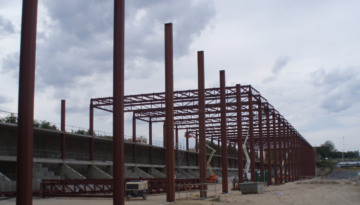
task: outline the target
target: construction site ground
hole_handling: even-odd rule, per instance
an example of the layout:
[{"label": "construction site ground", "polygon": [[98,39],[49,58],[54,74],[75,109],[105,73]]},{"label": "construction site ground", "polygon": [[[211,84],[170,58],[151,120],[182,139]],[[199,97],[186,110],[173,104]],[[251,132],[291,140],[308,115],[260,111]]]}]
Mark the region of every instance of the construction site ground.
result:
[{"label": "construction site ground", "polygon": [[[264,204],[268,205],[291,204],[352,204],[359,204],[360,200],[360,188],[358,179],[334,180],[320,179],[316,179],[300,181],[293,183],[287,183],[284,185],[266,187],[264,194],[255,194],[243,195],[238,191],[230,191],[230,193],[226,195],[220,194],[220,201],[209,199],[205,200],[193,199],[191,200],[185,198],[190,197],[190,193],[181,193],[179,198],[179,194],[176,193],[176,204],[186,205],[187,204],[201,205],[224,204]],[[113,204],[112,199],[92,198],[48,198],[46,199],[34,197],[34,205],[109,205]],[[146,201],[141,198],[134,198],[124,203],[129,204],[166,204],[166,194],[157,194],[155,195],[149,195]],[[0,205],[11,205],[15,204],[15,199],[4,199],[0,201]],[[199,195],[199,192],[192,192],[192,198],[195,198],[195,195]],[[218,193],[221,193],[221,186],[217,185]],[[211,196],[215,194],[214,191],[209,191],[208,195]],[[214,190],[215,186],[209,186],[209,190]],[[229,183],[229,188],[231,188],[233,184]]]}]

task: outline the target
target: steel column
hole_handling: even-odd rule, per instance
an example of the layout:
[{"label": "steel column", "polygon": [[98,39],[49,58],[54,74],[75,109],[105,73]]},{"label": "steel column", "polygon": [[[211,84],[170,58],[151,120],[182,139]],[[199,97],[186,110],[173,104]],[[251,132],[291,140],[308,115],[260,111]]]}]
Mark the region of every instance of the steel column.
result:
[{"label": "steel column", "polygon": [[63,100],[61,102],[61,132],[62,130],[61,139],[61,158],[64,159],[65,159],[65,125],[66,119],[65,121],[66,117],[66,102],[67,101]]},{"label": "steel column", "polygon": [[249,91],[248,99],[249,103],[249,131],[250,149],[250,163],[251,177],[251,181],[254,182],[256,181],[255,174],[255,154],[254,141],[253,124],[253,109],[252,92],[250,88]]},{"label": "steel column", "polygon": [[292,152],[291,157],[292,164],[291,165],[292,169],[291,167],[292,171],[292,182],[296,181],[295,180],[295,152],[294,137],[294,131],[292,128],[291,133],[291,138],[290,136],[291,142],[291,151],[292,149],[291,154]]},{"label": "steel column", "polygon": [[270,125],[269,112],[269,108],[267,103],[266,110],[266,125],[267,135],[266,140],[267,138],[267,143],[268,161],[268,185],[271,185],[272,183],[271,178],[272,180],[272,168],[271,151],[271,146],[270,129]]},{"label": "steel column", "polygon": [[218,167],[220,167],[221,154],[220,153],[220,140],[219,139],[217,140],[218,144],[218,148],[217,152],[218,152],[220,156],[218,158]]},{"label": "steel column", "polygon": [[[211,138],[211,147],[214,148],[214,145],[213,138]],[[215,159],[211,160],[211,166],[214,167],[214,160]]]},{"label": "steel column", "polygon": [[179,144],[178,139],[178,126],[177,124],[175,129],[176,137],[176,148],[178,149]]},{"label": "steel column", "polygon": [[277,143],[276,130],[276,126],[275,111],[274,112],[272,116],[273,124],[273,143],[274,147],[273,151],[274,155],[274,170],[275,184],[278,184],[278,172],[277,155]]},{"label": "steel column", "polygon": [[89,145],[90,145],[89,147],[90,161],[93,161],[94,159],[94,108],[92,104],[92,102],[91,101],[90,108],[90,112],[89,116],[90,115],[89,119],[90,123],[89,128],[89,135],[93,137],[89,139]]},{"label": "steel column", "polygon": [[283,164],[282,150],[283,152],[282,143],[282,136],[280,120],[280,116],[279,115],[277,122],[278,131],[279,135],[278,133],[279,138],[278,140],[279,148],[278,152],[279,156],[279,164],[280,174],[280,178],[279,183],[282,184],[283,182],[283,167],[282,162]]},{"label": "steel column", "polygon": [[221,116],[221,135],[222,155],[222,192],[224,193],[228,193],[228,165],[227,144],[227,140],[226,119],[226,96],[225,89],[226,85],[225,80],[225,71],[221,69],[220,74],[220,96]]},{"label": "steel column", "polygon": [[153,164],[153,153],[152,138],[152,122],[150,117],[149,124],[149,143],[150,147],[149,148],[149,152],[150,164]]},{"label": "steel column", "polygon": [[[199,159],[200,179],[200,183],[207,183],[206,176],[207,175],[206,170],[206,152],[205,119],[205,84],[204,63],[204,53],[203,51],[199,51],[197,56],[198,58],[198,89],[199,119],[199,143],[200,147],[199,154]],[[200,193],[200,197],[207,197],[207,192],[204,190],[208,190],[206,186],[201,186],[202,191]]]},{"label": "steel column", "polygon": [[264,162],[263,151],[264,153],[263,144],[263,132],[262,127],[263,129],[262,120],[262,113],[261,100],[260,98],[258,104],[258,108],[259,130],[259,140],[260,158],[260,179],[263,183],[265,181],[264,174]]},{"label": "steel column", "polygon": [[199,166],[198,162],[199,158],[199,151],[198,138],[199,140],[198,136],[198,132],[196,131],[195,137],[196,135],[195,144],[195,154],[196,166],[198,167]]},{"label": "steel column", "polygon": [[172,23],[167,23],[169,24],[165,24],[165,103],[166,115],[165,119],[166,123],[166,187],[167,191],[166,194],[166,198],[167,202],[175,202],[175,181],[174,174],[175,170],[174,157],[174,130],[173,132],[174,124],[174,105],[173,96],[174,98],[173,91],[173,38]]},{"label": "steel column", "polygon": [[237,134],[238,152],[238,175],[239,183],[243,183],[244,182],[243,175],[243,149],[242,145],[243,141],[242,134],[242,113],[241,108],[242,110],[241,91],[241,86],[242,85],[238,84],[236,86],[236,95],[237,113]]},{"label": "steel column", "polygon": [[125,11],[125,0],[114,0],[114,35],[113,74],[113,142],[113,181],[114,185],[113,200],[113,205],[125,205],[124,199],[125,191],[124,182],[124,112],[124,55]]},{"label": "steel column", "polygon": [[132,148],[133,154],[133,162],[136,164],[137,163],[136,158],[136,147],[137,149],[136,145],[137,141],[136,140],[136,123],[135,112],[133,112],[132,125],[132,141],[134,144],[132,145],[133,149]]},{"label": "steel column", "polygon": [[17,161],[16,165],[17,185],[16,204],[21,205],[32,205],[33,168],[33,131],[34,109],[35,76],[36,48],[37,20],[38,2],[37,0],[23,0],[21,32],[20,56],[19,75],[19,92],[18,107],[17,150]]}]

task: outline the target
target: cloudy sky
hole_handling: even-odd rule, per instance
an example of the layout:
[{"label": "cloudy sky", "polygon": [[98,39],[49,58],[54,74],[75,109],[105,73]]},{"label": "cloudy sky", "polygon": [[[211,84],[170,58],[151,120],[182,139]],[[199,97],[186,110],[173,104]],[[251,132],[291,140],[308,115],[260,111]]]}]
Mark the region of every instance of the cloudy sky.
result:
[{"label": "cloudy sky", "polygon": [[[238,83],[252,85],[313,145],[319,145],[327,140],[332,140],[338,150],[342,150],[342,136],[345,136],[345,150],[360,150],[360,25],[360,1],[305,0],[301,1],[275,0],[268,1],[216,0],[134,0],[126,2],[126,72],[125,94],[134,94],[164,91],[164,47],[163,33],[164,23],[172,22],[174,30],[174,90],[197,89],[197,72],[196,51],[205,50],[205,65],[206,87],[219,87],[219,70],[226,70],[226,85],[232,86]],[[60,99],[67,99],[67,125],[88,128],[89,104],[91,98],[112,96],[112,62],[113,0],[39,0],[35,104],[35,119],[45,120],[56,123],[60,122]],[[0,110],[17,113],[18,93],[18,73],[22,0],[0,0]],[[107,113],[95,111],[95,130],[112,132],[112,117]],[[147,136],[148,132],[147,124],[138,122],[137,134]],[[160,142],[162,133],[161,124],[154,124],[154,138]],[[126,118],[126,135],[131,137],[131,113]]]}]

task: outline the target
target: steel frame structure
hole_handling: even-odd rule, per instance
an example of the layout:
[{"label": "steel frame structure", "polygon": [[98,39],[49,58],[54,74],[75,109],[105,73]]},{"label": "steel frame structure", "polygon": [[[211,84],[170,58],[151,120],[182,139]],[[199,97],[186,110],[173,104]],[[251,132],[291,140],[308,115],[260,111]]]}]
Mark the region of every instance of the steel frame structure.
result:
[{"label": "steel frame structure", "polygon": [[[56,180],[52,179],[50,180],[42,180],[41,189],[39,193],[41,197],[100,197],[113,197],[114,189],[114,184],[112,179],[87,179],[65,180]],[[148,194],[156,194],[169,192],[165,178],[146,178],[142,180],[148,181]],[[185,191],[185,186],[191,186],[191,189],[196,190],[200,189],[199,182],[201,181],[198,179],[176,179],[175,182],[177,186],[176,191]],[[135,180],[140,180],[138,179],[126,178],[124,181],[124,188],[126,183]]]},{"label": "steel frame structure", "polygon": [[[205,89],[205,132],[206,138],[213,142],[215,140],[224,144],[221,131],[225,131],[226,139],[226,145],[233,143],[242,144],[245,136],[249,129],[250,137],[246,147],[250,150],[251,166],[251,174],[255,177],[255,151],[262,153],[266,150],[268,155],[267,162],[265,162],[263,154],[260,154],[260,161],[261,179],[264,180],[264,164],[268,164],[269,168],[274,163],[274,173],[268,168],[269,172],[269,176],[274,175],[275,180],[275,184],[279,184],[290,181],[298,180],[308,176],[314,176],[314,154],[311,146],[307,141],[256,89],[249,85],[238,85],[226,87],[222,92],[221,87]],[[134,95],[127,95],[124,99],[124,108],[125,112],[133,112],[133,118],[142,121],[149,122],[150,127],[153,122],[165,122],[165,92],[153,93]],[[199,124],[199,96],[198,88],[192,90],[174,91],[174,129],[178,130],[185,129],[194,132],[200,132],[201,128]],[[91,109],[97,109],[112,112],[112,97],[98,98],[91,99]],[[238,155],[238,160],[239,167],[242,165],[242,150],[240,145]],[[242,183],[243,169],[239,168],[239,179]],[[222,109],[222,100],[226,102],[225,109]],[[223,173],[223,177],[228,174]],[[226,188],[222,192],[227,192]],[[252,177],[252,181],[256,180]],[[273,155],[274,160],[271,159]]]}]

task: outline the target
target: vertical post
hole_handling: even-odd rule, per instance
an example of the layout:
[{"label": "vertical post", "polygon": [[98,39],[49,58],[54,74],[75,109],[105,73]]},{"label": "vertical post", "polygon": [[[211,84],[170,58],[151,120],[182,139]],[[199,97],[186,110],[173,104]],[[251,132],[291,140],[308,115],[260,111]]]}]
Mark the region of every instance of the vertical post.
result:
[{"label": "vertical post", "polygon": [[124,36],[125,28],[125,0],[114,0],[114,43],[113,66],[113,97],[113,157],[113,173],[115,173],[113,177],[113,182],[114,186],[113,190],[113,205],[125,205],[124,198],[125,193],[124,180],[124,46],[125,34]]},{"label": "vertical post", "polygon": [[92,103],[92,99],[90,105],[90,112],[89,116],[90,115],[89,119],[90,123],[89,128],[89,135],[92,136],[89,140],[90,145],[89,147],[90,161],[93,161],[94,159],[94,108]]},{"label": "vertical post", "polygon": [[295,144],[294,139],[294,130],[292,127],[291,134],[291,146],[292,152],[291,150],[292,154],[291,156],[292,166],[292,182],[296,181],[295,180],[295,146],[294,142]]},{"label": "vertical post", "polygon": [[163,147],[166,147],[166,136],[165,138],[166,134],[166,126],[164,121],[163,126]]},{"label": "vertical post", "polygon": [[267,103],[266,112],[266,121],[267,139],[267,143],[268,161],[268,185],[271,185],[272,183],[272,168],[271,151],[271,145],[270,128],[269,110],[268,104]]},{"label": "vertical post", "polygon": [[222,159],[222,158],[220,152],[220,139],[217,140],[218,144],[218,148],[217,153],[219,153],[220,155],[218,158],[218,167],[220,167],[220,162]]},{"label": "vertical post", "polygon": [[277,143],[276,130],[276,126],[275,111],[274,109],[272,117],[273,123],[273,142],[274,150],[273,148],[274,158],[274,172],[275,184],[278,184],[278,172],[277,155]]},{"label": "vertical post", "polygon": [[166,188],[167,202],[175,202],[175,184],[174,171],[175,167],[174,160],[174,130],[173,132],[174,124],[174,118],[173,87],[173,46],[172,23],[167,23],[169,24],[165,24],[165,103],[166,115],[165,119],[166,123],[166,179]]},{"label": "vertical post", "polygon": [[284,166],[284,181],[285,179],[284,183],[288,182],[287,175],[288,169],[287,156],[286,158],[287,152],[287,140],[286,136],[285,121],[283,121],[283,128],[282,126],[283,134],[283,150]]},{"label": "vertical post", "polygon": [[[205,84],[204,63],[204,52],[199,50],[198,55],[198,84],[199,116],[199,143],[200,147],[199,154],[199,159],[200,179],[200,183],[206,183],[206,149],[205,116]],[[206,193],[207,187],[205,186],[201,186],[200,198],[201,197],[207,197],[207,191]]]},{"label": "vertical post", "polygon": [[258,112],[259,118],[258,116],[259,121],[258,126],[259,124],[259,139],[260,157],[260,177],[261,182],[263,182],[265,181],[264,174],[264,162],[263,151],[264,153],[263,144],[263,132],[262,127],[263,129],[262,120],[262,114],[261,99],[259,96],[258,108]]},{"label": "vertical post", "polygon": [[255,145],[254,141],[253,126],[253,107],[252,94],[252,90],[250,85],[249,90],[248,100],[249,102],[249,128],[250,150],[250,163],[251,177],[251,181],[254,182],[256,181],[255,174],[255,149],[254,145]]},{"label": "vertical post", "polygon": [[223,193],[228,193],[228,165],[227,142],[227,138],[226,117],[226,94],[225,71],[221,69],[220,74],[220,96],[221,116],[221,135],[222,155],[222,189]]},{"label": "vertical post", "polygon": [[198,167],[199,166],[198,161],[199,157],[199,153],[198,138],[198,131],[196,131],[195,137],[196,135],[195,144],[195,152],[196,166]]},{"label": "vertical post", "polygon": [[19,69],[19,88],[18,111],[18,118],[17,161],[17,174],[16,203],[20,205],[32,205],[33,168],[33,131],[34,109],[35,76],[36,48],[37,16],[38,4],[38,0],[23,0],[21,34],[20,62]]},{"label": "vertical post", "polygon": [[[211,147],[214,148],[214,145],[213,138],[211,138]],[[214,167],[214,160],[215,159],[211,160],[211,166]]]},{"label": "vertical post", "polygon": [[186,152],[187,150],[186,155],[187,165],[189,168],[189,139],[190,138],[186,137]]},{"label": "vertical post", "polygon": [[152,138],[152,122],[150,117],[149,122],[149,145],[150,145],[149,150],[150,154],[149,152],[150,161],[150,164],[153,164],[153,153]]},{"label": "vertical post", "polygon": [[278,118],[277,124],[279,136],[279,154],[278,152],[279,156],[279,161],[280,177],[280,184],[284,183],[283,182],[283,164],[282,166],[283,159],[282,150],[283,152],[282,143],[282,137],[280,119],[280,115]]},{"label": "vertical post", "polygon": [[61,132],[62,130],[61,139],[61,157],[64,161],[65,157],[65,127],[66,111],[66,102],[65,100],[61,100]]},{"label": "vertical post", "polygon": [[242,143],[243,145],[242,130],[242,115],[241,108],[242,110],[241,92],[241,86],[242,85],[238,84],[236,86],[236,95],[237,113],[237,133],[238,151],[238,175],[239,183],[243,183],[244,182],[243,175],[243,150]]},{"label": "vertical post", "polygon": [[132,142],[134,143],[133,146],[133,161],[136,165],[137,162],[136,161],[136,142],[137,144],[136,139],[136,123],[135,112],[133,112],[132,127]]},{"label": "vertical post", "polygon": [[176,125],[176,148],[178,149],[179,144],[178,141],[178,125]]}]

